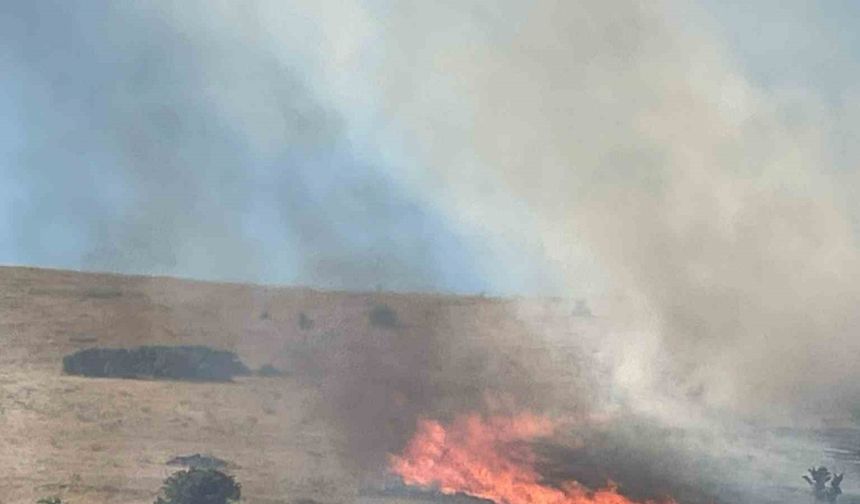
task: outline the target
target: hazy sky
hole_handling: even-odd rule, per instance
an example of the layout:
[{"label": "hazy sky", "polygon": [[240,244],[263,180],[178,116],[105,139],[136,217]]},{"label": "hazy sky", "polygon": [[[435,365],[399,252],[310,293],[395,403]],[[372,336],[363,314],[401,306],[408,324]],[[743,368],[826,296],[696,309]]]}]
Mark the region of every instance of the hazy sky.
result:
[{"label": "hazy sky", "polygon": [[[410,130],[379,126],[398,121],[400,111],[379,104],[358,87],[348,96],[333,96],[331,81],[323,86],[319,61],[314,60],[315,24],[326,22],[327,12],[281,25],[257,17],[267,10],[214,8],[183,2],[126,3],[94,1],[0,1],[0,263],[349,288],[535,294],[565,292],[565,283],[557,279],[558,260],[547,255],[540,240],[526,232],[533,217],[529,206],[491,186],[486,191],[498,196],[499,212],[521,223],[508,231],[484,227],[450,209],[444,192],[413,183],[430,158],[392,155],[413,136]],[[700,10],[682,29],[707,31],[723,42],[749,79],[766,89],[800,89],[834,103],[851,93],[859,70],[858,8],[854,2],[709,1],[691,6]],[[516,26],[519,6],[478,2],[460,14],[467,22],[437,36],[456,40],[460,32]],[[363,16],[387,17],[388,2],[367,0]],[[287,44],[272,30],[296,31]],[[343,31],[360,30],[365,20],[346,23]],[[434,82],[411,82],[416,91]],[[375,54],[371,36],[365,51]],[[674,24],[687,17],[679,10]]]},{"label": "hazy sky", "polygon": [[[441,218],[432,207],[379,170],[375,154],[349,142],[342,130],[340,113],[318,99],[300,69],[286,67],[262,47],[232,45],[228,35],[188,37],[170,25],[165,9],[123,7],[111,2],[4,2],[0,9],[0,108],[0,171],[2,194],[0,261],[7,263],[276,283],[298,283],[340,288],[481,291],[497,287],[484,280],[479,259],[487,248]],[[269,138],[269,146],[254,145],[214,101],[231,98],[214,95],[234,92],[247,102],[234,104],[238,114]],[[506,287],[528,287],[531,279],[523,277]]]}]

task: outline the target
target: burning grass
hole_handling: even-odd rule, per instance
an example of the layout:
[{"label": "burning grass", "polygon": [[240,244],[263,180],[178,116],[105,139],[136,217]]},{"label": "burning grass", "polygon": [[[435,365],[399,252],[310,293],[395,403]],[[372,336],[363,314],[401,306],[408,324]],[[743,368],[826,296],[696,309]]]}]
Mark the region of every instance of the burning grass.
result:
[{"label": "burning grass", "polygon": [[[536,468],[538,460],[530,445],[532,441],[549,436],[554,432],[556,424],[548,418],[527,413],[509,417],[485,417],[473,414],[458,417],[447,426],[436,420],[421,420],[415,434],[401,455],[392,456],[390,462],[391,471],[403,478],[406,484],[435,489],[442,493],[450,495],[461,493],[490,500],[500,504],[637,504],[624,496],[613,482],[609,481],[601,488],[590,489],[576,481],[565,481],[558,485],[545,484]],[[659,501],[647,500],[643,504],[672,504],[674,500],[667,498]]]}]

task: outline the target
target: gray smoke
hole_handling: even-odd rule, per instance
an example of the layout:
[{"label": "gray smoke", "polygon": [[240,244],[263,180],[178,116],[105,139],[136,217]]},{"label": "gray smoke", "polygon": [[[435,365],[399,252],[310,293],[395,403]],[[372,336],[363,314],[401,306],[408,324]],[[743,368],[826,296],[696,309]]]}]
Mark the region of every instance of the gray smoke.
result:
[{"label": "gray smoke", "polygon": [[[565,277],[571,290],[627,300],[611,305],[612,314],[638,332],[655,333],[661,362],[627,359],[618,368],[640,378],[667,370],[680,392],[708,404],[759,414],[846,410],[857,395],[854,376],[858,257],[846,181],[833,175],[833,137],[823,123],[852,124],[809,95],[764,91],[745,78],[703,16],[686,2],[506,2],[491,4],[475,0],[467,3],[258,2],[240,7],[227,3],[156,3],[138,9],[68,3],[4,3],[4,66],[23,79],[16,95],[26,141],[7,177],[27,190],[17,206],[11,235],[19,254],[50,264],[75,251],[80,267],[263,280],[273,277],[333,286],[415,288],[466,280],[466,288],[481,288],[483,275],[504,273],[480,268],[459,238],[430,231],[444,218],[508,241],[512,249],[541,252]],[[363,169],[349,143],[381,154],[379,170]],[[405,190],[443,212],[436,217],[391,194]]]},{"label": "gray smoke", "polygon": [[[748,472],[758,461],[767,462],[772,443],[752,450],[736,432],[713,419],[727,413],[790,422],[796,418],[851,414],[860,389],[853,363],[860,357],[857,278],[860,266],[847,176],[835,174],[835,137],[826,124],[852,127],[850,112],[837,114],[811,94],[762,89],[746,78],[705,16],[687,1],[407,1],[311,0],[292,2],[156,2],[140,8],[84,8],[84,3],[3,4],[3,61],[27,77],[22,99],[28,141],[15,176],[31,190],[14,235],[25,250],[42,250],[50,201],[67,210],[52,228],[93,264],[134,270],[206,272],[226,270],[245,278],[267,274],[268,252],[289,243],[298,281],[365,288],[372,282],[408,288],[433,286],[439,277],[504,277],[511,269],[493,266],[493,256],[451,264],[450,250],[463,250],[455,236],[438,246],[436,221],[390,194],[401,191],[439,211],[437,217],[469,230],[541,259],[522,276],[542,279],[558,271],[569,291],[603,297],[604,313],[618,321],[613,331],[596,339],[597,360],[610,368],[605,395],[621,397],[635,415],[659,414],[661,423],[687,432],[676,451],[661,451],[628,432],[614,432],[600,445],[681,460],[711,450],[720,472],[751,485],[761,474],[788,482],[785,472]],[[522,375],[500,372],[493,342],[464,347],[443,318],[432,315],[417,323],[423,330],[342,328],[330,348],[307,349],[320,379],[326,418],[341,427],[349,460],[374,468],[407,439],[417,417],[480,408],[486,391],[506,390],[520,407],[572,409],[591,406],[590,397],[556,393],[534,361],[521,357]],[[341,158],[360,159],[369,152],[381,163],[364,178],[340,167]],[[527,334],[555,338],[537,321]],[[67,189],[77,186],[115,188],[98,192]],[[272,237],[271,221],[289,229]],[[655,458],[642,455],[632,474]],[[269,216],[250,225],[248,214]]]},{"label": "gray smoke", "polygon": [[[542,261],[521,242],[495,254],[491,233],[462,236],[458,222],[385,169],[389,162],[353,134],[345,118],[354,111],[329,95],[326,80],[316,72],[317,30],[329,29],[321,12],[308,24],[301,15],[277,25],[290,10],[266,3],[154,2],[136,6],[74,2],[8,2],[0,6],[0,42],[4,73],[15,77],[16,86],[4,85],[2,91],[14,97],[21,142],[0,175],[18,190],[0,257],[39,265],[227,280],[306,284],[316,287],[369,290],[546,291],[555,287],[548,271],[532,266]],[[470,336],[450,332],[449,315],[440,304],[418,320],[405,320],[390,327],[343,327],[294,349],[292,367],[322,392],[317,420],[334,423],[343,435],[344,458],[360,472],[379,471],[410,436],[419,417],[503,408],[487,396],[515,397],[517,407],[548,406],[549,387],[534,382],[524,361],[491,352],[493,341],[477,343]],[[293,37],[287,48],[272,35]],[[295,9],[316,8],[310,2]]]},{"label": "gray smoke", "polygon": [[[569,362],[561,370],[548,368],[543,374],[536,372],[536,362],[548,362],[553,350],[549,348],[530,348],[527,342],[533,338],[532,328],[510,316],[511,303],[484,299],[478,302],[463,301],[462,305],[445,298],[378,295],[363,297],[367,311],[353,314],[348,324],[308,336],[289,350],[290,368],[296,372],[296,377],[318,388],[320,401],[315,407],[314,419],[336,427],[344,460],[357,475],[376,483],[387,467],[390,455],[400,453],[414,433],[419,419],[435,419],[445,422],[459,415],[473,412],[490,415],[513,415],[524,410],[544,412],[559,410],[568,415],[586,412],[596,399],[588,370],[580,369],[583,363]],[[375,310],[385,310],[386,318],[374,319]]]},{"label": "gray smoke", "polygon": [[[738,488],[801,484],[792,468],[815,451],[806,445],[795,453],[774,456],[793,436],[762,441],[724,416],[764,419],[783,424],[851,415],[860,389],[853,363],[858,359],[857,275],[860,269],[849,183],[853,176],[837,173],[844,133],[856,129],[853,104],[838,112],[809,92],[761,88],[747,78],[706,16],[690,2],[585,1],[475,2],[323,2],[293,7],[318,20],[320,81],[333,102],[346,111],[369,106],[385,118],[369,136],[365,117],[346,126],[374,142],[393,159],[418,160],[402,166],[397,175],[446,205],[449,213],[473,229],[489,229],[513,243],[527,239],[560,269],[571,292],[599,295],[618,326],[603,337],[597,357],[611,368],[610,393],[632,407],[631,415],[651,415],[689,435],[676,452],[655,451],[635,436],[609,436],[630,441],[624,453],[646,453],[638,461],[711,459],[719,469],[709,481],[750,497]],[[289,22],[274,3],[259,3],[274,25]],[[285,51],[292,35],[272,30],[270,39]]]},{"label": "gray smoke", "polygon": [[[859,390],[853,366],[860,350],[857,338],[858,258],[853,222],[855,213],[841,175],[836,175],[833,152],[842,137],[821,126],[831,121],[847,127],[851,122],[808,93],[766,90],[747,80],[703,14],[686,2],[617,2],[510,2],[492,3],[348,2],[348,8],[307,8],[319,16],[335,64],[345,72],[335,77],[333,67],[326,65],[330,94],[346,108],[350,102],[345,90],[378,88],[375,104],[393,117],[384,134],[403,138],[404,145],[387,149],[391,156],[415,156],[426,169],[405,170],[401,175],[445,202],[463,222],[507,236],[530,237],[566,274],[571,291],[599,293],[612,300],[610,315],[629,322],[630,340],[613,338],[614,344],[643,350],[619,362],[619,379],[644,391],[652,385],[707,405],[759,416],[810,416],[848,413]],[[642,332],[658,349],[643,348]]]},{"label": "gray smoke", "polygon": [[[252,17],[224,19],[208,11],[208,4],[149,3],[141,6],[114,5],[106,2],[12,2],[0,6],[0,62],[5,78],[0,90],[3,113],[0,173],[4,199],[0,261],[58,267],[270,283],[300,283],[332,288],[363,289],[483,291],[496,287],[483,279],[472,248],[483,248],[448,225],[439,213],[378,167],[380,160],[347,137],[340,112],[320,97],[299,61],[286,61],[269,46],[246,34],[262,29]],[[523,276],[522,287],[539,282]]]}]

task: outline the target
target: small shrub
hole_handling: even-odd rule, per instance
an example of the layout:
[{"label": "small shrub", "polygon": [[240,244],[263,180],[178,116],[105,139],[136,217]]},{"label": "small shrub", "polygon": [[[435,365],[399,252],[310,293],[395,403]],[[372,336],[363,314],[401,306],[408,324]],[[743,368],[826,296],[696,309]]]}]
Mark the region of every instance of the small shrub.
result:
[{"label": "small shrub", "polygon": [[373,326],[385,328],[393,328],[397,326],[399,322],[396,312],[391,308],[383,304],[374,307],[369,314],[369,321]]},{"label": "small shrub", "polygon": [[298,323],[300,329],[306,331],[312,329],[314,325],[314,321],[303,312],[299,313],[299,319]]},{"label": "small shrub", "polygon": [[109,299],[121,297],[123,296],[123,292],[118,289],[106,287],[96,287],[83,291],[83,296],[88,298],[101,299]]},{"label": "small shrub", "polygon": [[[820,501],[835,502],[842,493],[840,486],[845,473],[836,474],[829,471],[826,467],[822,466],[817,468],[814,466],[808,469],[809,476],[804,475],[803,478],[812,488],[813,494],[816,500]],[[826,486],[829,482],[830,486]]]},{"label": "small shrub", "polygon": [[63,504],[63,502],[59,497],[53,496],[51,497],[46,497],[40,498],[37,502],[37,504]]},{"label": "small shrub", "polygon": [[154,504],[225,504],[238,501],[241,496],[241,486],[231,476],[215,469],[204,469],[193,468],[175,473],[166,479],[162,487],[161,492]]}]

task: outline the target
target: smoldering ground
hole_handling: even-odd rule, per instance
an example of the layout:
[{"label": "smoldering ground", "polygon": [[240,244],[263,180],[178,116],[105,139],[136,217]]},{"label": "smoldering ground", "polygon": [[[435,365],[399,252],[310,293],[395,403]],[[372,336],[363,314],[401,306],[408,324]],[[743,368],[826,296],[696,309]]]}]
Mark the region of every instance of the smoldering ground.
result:
[{"label": "smoldering ground", "polygon": [[493,324],[470,333],[463,330],[471,325],[463,320],[473,315],[492,318],[519,336],[527,334],[528,327],[510,316],[510,302],[505,301],[456,304],[444,299],[420,298],[411,301],[405,298],[368,297],[366,318],[382,303],[395,314],[409,313],[414,315],[383,324],[368,322],[367,318],[307,339],[289,350],[291,367],[297,371],[297,378],[318,386],[321,393],[315,412],[317,420],[332,423],[337,427],[347,462],[358,475],[373,484],[386,474],[390,456],[399,453],[414,434],[420,419],[447,421],[462,414],[512,415],[525,411],[563,411],[565,415],[584,414],[596,397],[590,390],[594,388],[588,370],[574,362],[565,363],[562,370],[546,368],[544,373],[536,369],[535,364],[554,350],[549,347],[524,349],[520,342],[496,336]]},{"label": "smoldering ground", "polygon": [[[620,409],[605,394],[606,375],[601,373],[601,362],[588,358],[588,348],[579,349],[578,358],[564,362],[567,369],[550,366],[541,357],[556,351],[551,345],[527,351],[508,340],[463,332],[458,310],[444,302],[424,304],[423,317],[405,318],[386,328],[360,322],[308,341],[291,352],[299,379],[318,385],[322,395],[314,413],[316,421],[329,422],[338,428],[344,460],[367,488],[378,489],[385,479],[390,455],[400,453],[414,433],[419,419],[436,419],[444,425],[463,413],[511,416],[527,411],[550,415],[560,422],[555,434],[531,444],[538,457],[537,470],[545,484],[552,486],[575,480],[591,488],[602,488],[612,481],[623,495],[640,501],[671,497],[682,503],[807,502],[811,496],[800,475],[811,464],[824,464],[847,473],[845,491],[853,492],[860,475],[849,462],[837,460],[825,453],[826,446],[851,446],[816,437],[813,432],[801,429],[778,430],[718,414],[704,414],[686,405],[666,404],[664,409],[690,415],[672,422],[627,406]],[[382,301],[396,313],[415,313],[396,300],[368,298],[366,317]],[[513,309],[508,301],[499,304],[494,319],[502,326]],[[535,321],[520,320],[521,339],[535,338]]]},{"label": "smoldering ground", "polygon": [[627,415],[618,421],[598,428],[583,426],[554,440],[539,441],[534,449],[539,455],[539,471],[547,484],[560,485],[566,481],[575,480],[591,488],[600,488],[610,481],[617,485],[621,493],[637,501],[660,500],[670,496],[678,503],[737,503],[741,502],[808,503],[811,497],[808,488],[801,479],[803,468],[813,463],[825,463],[844,471],[850,464],[841,463],[822,454],[821,443],[807,432],[780,432],[750,425],[714,426],[707,428],[673,428],[651,419]]}]

